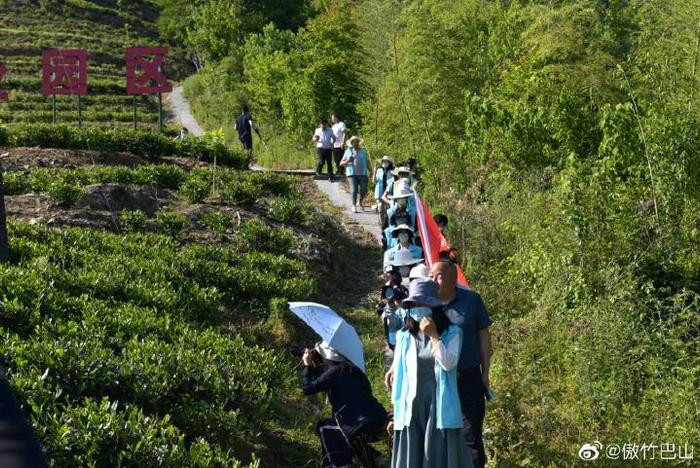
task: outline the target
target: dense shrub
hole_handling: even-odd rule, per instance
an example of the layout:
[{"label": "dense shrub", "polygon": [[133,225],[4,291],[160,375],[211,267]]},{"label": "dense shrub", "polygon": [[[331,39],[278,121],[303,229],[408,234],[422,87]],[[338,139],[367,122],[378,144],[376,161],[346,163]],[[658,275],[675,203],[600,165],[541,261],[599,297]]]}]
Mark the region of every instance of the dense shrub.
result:
[{"label": "dense shrub", "polygon": [[139,230],[143,227],[147,217],[146,213],[140,210],[131,210],[125,209],[120,212],[119,217],[119,227],[121,231],[127,232],[131,232]]},{"label": "dense shrub", "polygon": [[218,234],[224,234],[232,226],[234,219],[233,215],[225,211],[216,210],[203,213],[198,217],[197,222],[204,227]]},{"label": "dense shrub", "polygon": [[273,227],[257,219],[251,219],[241,224],[239,234],[247,245],[249,249],[279,254],[284,254],[289,252],[294,246],[294,239],[293,234],[286,229]]},{"label": "dense shrub", "polygon": [[155,225],[160,232],[173,236],[175,236],[183,230],[187,221],[185,216],[168,211],[163,210],[158,212],[155,219]]},{"label": "dense shrub", "polygon": [[152,131],[125,129],[105,129],[90,127],[83,129],[61,125],[21,124],[8,129],[4,129],[6,144],[10,146],[37,146],[51,148],[82,149],[92,149],[104,151],[123,151],[146,157],[155,158],[163,156],[179,156],[199,159],[211,162],[216,158],[217,164],[243,169],[247,168],[250,161],[246,155],[228,149],[221,143],[206,141],[193,138],[180,141]]},{"label": "dense shrub", "polygon": [[269,201],[268,215],[273,219],[282,223],[301,225],[306,225],[310,217],[310,212],[308,203],[302,200],[299,200],[287,198],[274,198]]},{"label": "dense shrub", "polygon": [[140,233],[122,235],[72,228],[60,232],[21,223],[11,223],[10,235],[13,240],[11,262],[0,266],[0,326],[4,327],[0,353],[11,375],[11,381],[39,431],[50,457],[61,465],[73,459],[131,466],[139,461],[149,466],[164,464],[186,465],[233,464],[229,450],[259,431],[286,366],[276,352],[252,347],[239,336],[222,335],[217,325],[239,317],[264,316],[272,298],[303,299],[313,292],[314,282],[303,263],[270,253],[240,254],[228,248],[197,245],[181,247],[170,237]]}]

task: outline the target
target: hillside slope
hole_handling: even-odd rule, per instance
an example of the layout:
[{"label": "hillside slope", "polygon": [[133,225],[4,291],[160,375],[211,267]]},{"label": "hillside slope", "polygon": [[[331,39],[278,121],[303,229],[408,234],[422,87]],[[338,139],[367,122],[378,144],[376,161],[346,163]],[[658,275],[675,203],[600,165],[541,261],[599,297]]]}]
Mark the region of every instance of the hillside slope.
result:
[{"label": "hillside slope", "polygon": [[[291,344],[309,344],[314,337],[290,318],[285,302],[302,299],[349,305],[358,304],[366,288],[343,292],[341,286],[372,276],[368,268],[378,256],[350,237],[336,218],[322,211],[314,185],[300,178],[247,172],[248,158],[225,147],[215,136],[181,141],[152,132],[120,128],[130,125],[130,99],[123,95],[123,36],[140,43],[158,43],[153,25],[158,13],[154,2],[76,1],[0,2],[0,34],[4,38],[0,56],[9,66],[10,103],[0,103],[0,151],[9,224],[10,262],[0,265],[0,356],[9,382],[53,466],[238,466],[259,457],[261,466],[299,466],[316,463],[317,443],[311,435],[313,414],[302,409],[294,358],[286,349]],[[85,100],[86,129],[78,130],[69,111],[74,102],[60,97],[60,125],[50,125],[50,103],[40,95],[40,50],[58,39],[61,47],[83,47],[90,50],[90,95]]]},{"label": "hillside slope", "polygon": [[[41,76],[42,50],[48,48],[72,49],[79,48],[88,50],[88,85],[90,95],[82,99],[83,119],[87,125],[113,128],[133,125],[132,97],[126,95],[125,64],[125,49],[130,46],[160,45],[162,41],[159,37],[155,22],[158,17],[158,7],[153,1],[141,0],[125,2],[115,1],[13,1],[5,0],[0,2],[0,60],[7,64],[7,75],[3,85],[11,91],[9,102],[0,104],[0,124],[52,122],[51,98],[41,96]],[[142,96],[137,99],[139,110],[139,125],[145,128],[154,127],[157,122],[157,102],[153,96]],[[58,122],[74,124],[78,119],[77,101],[69,96],[57,96]],[[172,51],[165,67],[170,78],[178,78],[183,70],[187,70],[187,64],[176,56],[178,51]]]}]

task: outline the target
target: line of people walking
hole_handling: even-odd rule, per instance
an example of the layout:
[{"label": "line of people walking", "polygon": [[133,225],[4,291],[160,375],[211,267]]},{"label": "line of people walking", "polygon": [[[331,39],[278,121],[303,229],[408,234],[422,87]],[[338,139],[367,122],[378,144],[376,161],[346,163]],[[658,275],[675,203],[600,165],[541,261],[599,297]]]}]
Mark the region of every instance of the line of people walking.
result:
[{"label": "line of people walking", "polygon": [[[487,399],[494,398],[490,387],[491,339],[489,331],[492,321],[479,293],[458,284],[458,270],[455,251],[451,250],[445,236],[448,225],[447,215],[437,215],[434,219],[442,235],[438,261],[425,258],[420,233],[415,191],[418,184],[417,163],[412,159],[396,166],[391,157],[384,155],[373,172],[374,204],[382,229],[384,284],[376,308],[383,324],[387,351],[385,383],[391,394],[392,410],[385,422],[392,441],[391,468],[459,468],[484,467],[487,461],[483,441],[483,426]],[[328,369],[314,380],[312,371],[304,370],[304,392],[325,390],[333,408],[334,418],[319,423],[318,434],[322,441],[324,467],[348,466],[366,444],[357,444],[358,440],[368,442],[377,439],[377,427],[384,414],[373,395],[366,376],[362,372],[334,370],[330,379]],[[369,170],[367,153],[360,138],[352,136],[336,169],[344,168],[350,184],[354,211],[364,210]],[[317,147],[324,151],[337,141],[336,125],[342,123],[336,114],[331,130],[321,121],[318,130]],[[312,356],[322,356],[330,362],[337,358],[347,366],[347,361],[324,344],[304,355],[305,368],[314,367]],[[319,152],[319,173],[324,163],[329,165],[329,179],[333,177],[327,152]],[[371,450],[364,449],[363,466],[373,466]],[[341,420],[351,414],[355,425],[349,427]]]},{"label": "line of people walking", "polygon": [[[369,156],[367,151],[362,145],[362,139],[356,136],[352,136],[346,140],[346,127],[339,114],[335,113],[330,117],[334,125],[330,126],[327,119],[320,120],[312,138],[316,145],[317,156],[316,177],[323,177],[324,166],[326,167],[328,180],[333,183],[344,172],[350,185],[353,213],[366,210],[364,203],[368,191]],[[332,166],[335,162],[335,170]]]},{"label": "line of people walking", "polygon": [[[455,252],[449,248],[446,238],[448,216],[440,214],[433,218],[440,231],[439,260],[431,262],[424,255],[418,224],[415,191],[418,184],[416,161],[411,160],[393,170],[387,179],[381,199],[386,212],[381,221],[384,228],[384,262],[385,284],[376,309],[383,323],[388,353],[385,383],[390,388],[394,414],[393,425],[392,467],[485,467],[486,457],[483,441],[483,425],[487,398],[494,397],[490,387],[491,340],[489,330],[492,321],[479,294],[468,288],[459,286]],[[378,171],[375,183],[385,176]],[[392,166],[382,166],[387,170]]]}]

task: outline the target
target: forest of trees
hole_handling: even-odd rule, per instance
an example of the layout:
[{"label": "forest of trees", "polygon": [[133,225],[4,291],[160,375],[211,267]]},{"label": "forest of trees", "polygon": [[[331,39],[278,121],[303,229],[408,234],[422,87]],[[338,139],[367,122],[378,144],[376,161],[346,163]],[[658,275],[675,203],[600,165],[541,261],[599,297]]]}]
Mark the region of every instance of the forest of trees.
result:
[{"label": "forest of trees", "polygon": [[700,440],[700,86],[700,0],[502,0],[367,0],[238,2],[161,0],[166,12],[161,20],[162,34],[189,49],[201,70],[189,83],[209,126],[229,125],[243,102],[249,103],[261,124],[297,144],[309,139],[317,119],[338,110],[374,156],[389,154],[399,161],[415,156],[421,167],[423,195],[434,209],[450,215],[449,239],[458,250],[473,287],[481,292],[495,321],[493,385],[498,395],[487,413],[487,443],[498,460],[541,466],[550,460],[574,461],[583,442],[679,444]]}]

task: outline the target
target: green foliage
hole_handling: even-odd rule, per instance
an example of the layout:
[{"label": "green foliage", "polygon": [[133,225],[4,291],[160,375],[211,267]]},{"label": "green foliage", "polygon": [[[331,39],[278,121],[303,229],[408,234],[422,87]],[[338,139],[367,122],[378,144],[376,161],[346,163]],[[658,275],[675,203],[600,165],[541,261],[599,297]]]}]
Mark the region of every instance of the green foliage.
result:
[{"label": "green foliage", "polygon": [[[228,142],[235,143],[237,139],[232,127],[232,117],[240,112],[240,104],[249,101],[259,122],[271,128],[270,138],[277,133],[280,124],[297,145],[306,144],[319,118],[329,118],[332,112],[339,112],[351,127],[358,124],[358,105],[362,95],[364,78],[358,65],[361,61],[360,31],[355,20],[355,10],[350,2],[335,1],[324,7],[321,12],[307,23],[307,27],[296,33],[279,29],[270,24],[246,37],[242,52],[242,63],[232,57],[209,64],[198,76],[190,78],[185,84],[186,94],[194,104],[195,112],[206,128],[225,127]],[[236,66],[229,66],[228,61],[236,61]]]},{"label": "green foliage", "polygon": [[198,217],[197,222],[204,227],[218,234],[223,235],[226,231],[232,227],[234,220],[234,216],[228,212],[215,210],[203,213]]},{"label": "green foliage", "polygon": [[310,212],[308,206],[305,202],[288,198],[274,198],[269,201],[268,216],[273,219],[282,223],[300,225],[305,225],[310,219]]},{"label": "green foliage", "polygon": [[[483,295],[496,321],[492,331],[496,348],[492,382],[497,395],[486,416],[496,463],[576,464],[581,440],[639,440],[651,433],[677,440],[696,439],[699,428],[686,420],[688,385],[697,386],[700,367],[694,335],[698,329],[697,315],[690,314],[700,295],[697,248],[699,151],[690,142],[698,137],[697,91],[700,78],[689,57],[695,52],[674,50],[673,44],[697,44],[697,1],[691,6],[676,2],[525,2],[497,3],[420,0],[401,6],[392,23],[369,36],[382,50],[369,52],[365,69],[374,71],[370,91],[360,107],[366,142],[376,151],[397,155],[417,154],[422,171],[421,192],[435,212],[444,210],[450,217],[449,242],[461,252],[469,280]],[[388,2],[367,2],[358,10],[364,19],[387,13]],[[664,406],[664,416],[651,409]]]},{"label": "green foliage", "polygon": [[122,231],[127,232],[132,232],[140,230],[143,226],[148,216],[143,211],[137,210],[122,210],[119,215],[119,226]]},{"label": "green foliage", "polygon": [[191,8],[193,25],[188,30],[188,43],[201,55],[204,60],[210,60],[216,62],[228,56],[240,40],[241,36],[240,30],[242,21],[240,3],[223,0],[211,0],[197,4]]},{"label": "green foliage", "polygon": [[99,183],[119,183],[141,185],[153,185],[174,190],[178,189],[187,179],[189,175],[183,170],[173,165],[144,165],[133,168],[122,166],[106,166],[91,168],[61,169],[35,168],[30,171],[14,171],[6,173],[4,189],[8,195],[15,195],[32,191],[44,194],[58,202],[69,204],[75,202],[80,196],[86,186]]},{"label": "green foliage", "polygon": [[159,211],[156,216],[155,223],[159,231],[174,237],[182,231],[186,224],[187,220],[185,216],[180,214],[167,211]]},{"label": "green foliage", "polygon": [[294,247],[295,243],[292,233],[287,230],[273,227],[259,220],[251,219],[241,224],[239,231],[240,236],[251,250],[262,251],[282,255],[288,253]]},{"label": "green foliage", "polygon": [[26,224],[10,223],[10,235],[13,240],[10,263],[0,266],[0,324],[5,328],[0,351],[19,399],[25,406],[50,458],[59,465],[74,463],[115,465],[238,466],[230,453],[259,431],[284,374],[289,371],[279,353],[252,346],[240,337],[222,333],[220,324],[255,315],[263,317],[272,298],[302,299],[313,291],[314,283],[303,264],[278,254],[253,252],[243,255],[227,248],[197,245],[179,247],[170,237],[140,233],[120,235],[75,228],[58,231]]},{"label": "green foliage", "polygon": [[24,146],[37,146],[51,148],[80,149],[95,149],[103,151],[121,151],[156,159],[162,156],[179,156],[199,159],[212,162],[216,158],[218,164],[244,169],[250,162],[245,154],[229,150],[220,142],[210,142],[194,139],[179,141],[151,131],[120,129],[107,130],[93,127],[82,129],[58,125],[40,125],[30,124],[15,126],[7,130],[7,145],[15,147]]}]

